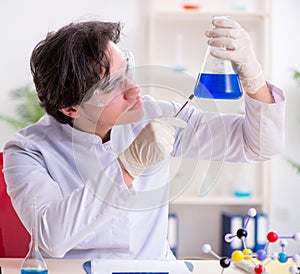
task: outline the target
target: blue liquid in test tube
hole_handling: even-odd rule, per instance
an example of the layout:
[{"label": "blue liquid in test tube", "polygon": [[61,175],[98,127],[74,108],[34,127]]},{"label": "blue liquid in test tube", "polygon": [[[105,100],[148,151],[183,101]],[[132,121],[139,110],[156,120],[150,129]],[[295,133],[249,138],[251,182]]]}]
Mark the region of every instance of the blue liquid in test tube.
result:
[{"label": "blue liquid in test tube", "polygon": [[232,100],[238,99],[242,97],[242,90],[238,75],[239,74],[231,74],[209,73],[199,73],[194,90],[194,95],[199,98],[219,99]]}]

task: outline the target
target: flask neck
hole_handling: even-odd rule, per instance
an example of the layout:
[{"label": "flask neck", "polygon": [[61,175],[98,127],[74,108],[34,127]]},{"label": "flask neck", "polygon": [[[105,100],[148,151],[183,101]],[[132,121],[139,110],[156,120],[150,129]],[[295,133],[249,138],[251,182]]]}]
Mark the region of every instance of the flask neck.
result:
[{"label": "flask neck", "polygon": [[31,210],[31,248],[34,249],[38,249],[38,221],[37,210],[37,206],[35,202],[33,203]]},{"label": "flask neck", "polygon": [[236,74],[233,68],[231,61],[215,57],[210,52],[214,49],[220,50],[224,50],[226,49],[210,46],[208,46],[202,66],[201,71],[201,73],[220,74]]}]

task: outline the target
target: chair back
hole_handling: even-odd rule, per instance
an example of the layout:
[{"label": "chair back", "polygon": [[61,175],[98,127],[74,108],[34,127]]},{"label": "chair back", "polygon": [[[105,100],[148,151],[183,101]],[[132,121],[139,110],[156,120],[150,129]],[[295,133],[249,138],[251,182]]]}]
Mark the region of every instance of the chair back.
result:
[{"label": "chair back", "polygon": [[0,152],[0,258],[21,258],[25,257],[28,251],[30,240],[30,235],[25,228],[16,213],[12,205],[11,200],[7,193],[6,182],[5,184],[4,176],[2,171],[3,167],[3,154],[4,153]]}]

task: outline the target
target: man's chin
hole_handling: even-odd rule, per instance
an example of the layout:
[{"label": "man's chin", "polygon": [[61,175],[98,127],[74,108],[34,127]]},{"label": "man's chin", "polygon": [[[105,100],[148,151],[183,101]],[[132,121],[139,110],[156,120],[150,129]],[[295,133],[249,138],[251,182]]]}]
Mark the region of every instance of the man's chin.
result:
[{"label": "man's chin", "polygon": [[144,110],[142,104],[139,108],[131,110],[128,111],[121,116],[120,117],[116,124],[120,125],[124,124],[128,124],[137,122],[141,120],[143,118],[144,114]]}]

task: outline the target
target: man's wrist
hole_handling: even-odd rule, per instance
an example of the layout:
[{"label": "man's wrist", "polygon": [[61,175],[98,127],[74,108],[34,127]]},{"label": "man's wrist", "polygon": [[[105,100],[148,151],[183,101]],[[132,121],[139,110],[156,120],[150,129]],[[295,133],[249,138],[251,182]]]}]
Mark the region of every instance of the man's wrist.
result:
[{"label": "man's wrist", "polygon": [[126,170],[121,167],[121,169],[123,177],[124,182],[128,188],[129,187],[131,186],[134,179],[127,170]]}]

